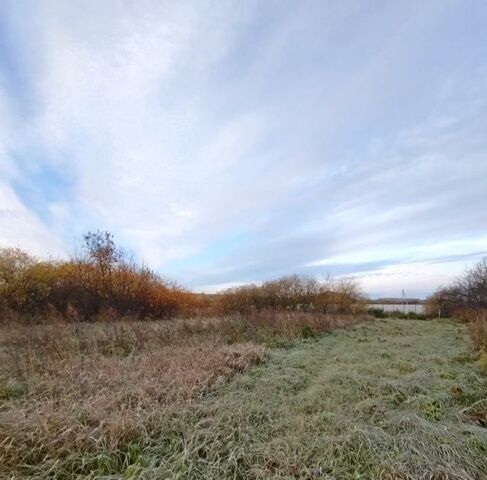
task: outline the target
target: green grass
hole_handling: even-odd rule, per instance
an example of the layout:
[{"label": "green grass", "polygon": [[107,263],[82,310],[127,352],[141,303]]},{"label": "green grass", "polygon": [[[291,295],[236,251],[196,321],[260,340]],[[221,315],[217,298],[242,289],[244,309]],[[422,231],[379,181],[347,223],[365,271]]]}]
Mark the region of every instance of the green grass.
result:
[{"label": "green grass", "polygon": [[58,464],[52,466],[22,467],[19,476],[35,478],[176,479],[415,479],[487,479],[487,431],[479,416],[468,415],[468,407],[475,404],[477,409],[487,395],[487,379],[480,371],[475,355],[471,355],[465,326],[449,322],[383,319],[319,337],[295,342],[292,347],[270,350],[268,361],[213,389],[210,393],[179,410],[168,411],[158,437],[140,444],[132,443],[114,453],[102,449],[95,455],[60,459]]}]

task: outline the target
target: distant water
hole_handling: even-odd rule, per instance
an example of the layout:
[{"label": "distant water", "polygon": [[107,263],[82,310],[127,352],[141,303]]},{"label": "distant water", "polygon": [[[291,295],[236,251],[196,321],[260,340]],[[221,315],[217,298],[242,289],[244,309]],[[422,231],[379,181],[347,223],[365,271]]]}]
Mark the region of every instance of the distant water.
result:
[{"label": "distant water", "polygon": [[369,310],[371,308],[383,309],[381,310],[388,312],[394,311],[398,311],[406,313],[412,312],[419,313],[424,313],[424,305],[420,304],[401,304],[369,304],[368,306]]}]

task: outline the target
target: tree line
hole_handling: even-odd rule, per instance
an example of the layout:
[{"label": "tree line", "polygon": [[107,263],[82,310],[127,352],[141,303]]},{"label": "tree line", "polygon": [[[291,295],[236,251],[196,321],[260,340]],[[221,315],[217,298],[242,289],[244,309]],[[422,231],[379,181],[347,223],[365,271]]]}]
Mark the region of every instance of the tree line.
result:
[{"label": "tree line", "polygon": [[431,315],[450,316],[454,316],[458,317],[487,311],[487,257],[483,257],[477,264],[467,270],[464,274],[460,276],[450,285],[441,287],[427,299],[426,304],[427,313]]},{"label": "tree line", "polygon": [[18,248],[7,248],[0,251],[0,306],[4,312],[8,311],[26,315],[57,315],[62,317],[83,320],[91,320],[101,315],[108,316],[120,316],[164,318],[184,314],[186,310],[194,307],[197,299],[193,294],[176,284],[166,281],[155,272],[128,259],[121,249],[117,247],[111,233],[98,231],[85,234],[81,253],[68,260],[55,261],[51,260],[39,260]]},{"label": "tree line", "polygon": [[17,248],[0,248],[0,311],[3,319],[13,315],[30,316],[34,318],[53,317],[82,321],[126,317],[142,319],[165,319],[180,316],[207,316],[270,310],[354,313],[362,309],[362,295],[357,283],[351,280],[321,282],[310,276],[290,275],[258,285],[253,284],[229,289],[215,295],[196,294],[173,282],[167,280],[146,266],[137,264],[116,245],[112,234],[103,230],[84,234],[81,251],[68,260],[41,260]]},{"label": "tree line", "polygon": [[293,274],[265,282],[261,285],[252,284],[225,290],[220,298],[221,309],[225,312],[232,312],[247,313],[253,310],[275,309],[280,310],[328,313],[355,313],[363,310],[364,305],[362,293],[357,282],[350,279],[346,279],[335,281],[328,278],[324,283],[311,276]]}]

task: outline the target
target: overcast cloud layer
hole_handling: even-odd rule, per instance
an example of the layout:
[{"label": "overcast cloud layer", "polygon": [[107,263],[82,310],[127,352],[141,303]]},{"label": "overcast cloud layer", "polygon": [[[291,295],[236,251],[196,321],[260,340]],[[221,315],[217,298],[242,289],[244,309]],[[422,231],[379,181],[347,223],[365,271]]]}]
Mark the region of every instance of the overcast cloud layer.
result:
[{"label": "overcast cloud layer", "polygon": [[169,2],[153,1],[5,1],[0,2],[0,246],[17,245],[41,256],[67,256],[82,232],[96,228],[112,230],[117,240],[154,268],[194,289],[210,291],[230,285],[263,280],[291,272],[358,276],[369,295],[426,295],[487,252],[487,3],[478,1],[234,1]]}]

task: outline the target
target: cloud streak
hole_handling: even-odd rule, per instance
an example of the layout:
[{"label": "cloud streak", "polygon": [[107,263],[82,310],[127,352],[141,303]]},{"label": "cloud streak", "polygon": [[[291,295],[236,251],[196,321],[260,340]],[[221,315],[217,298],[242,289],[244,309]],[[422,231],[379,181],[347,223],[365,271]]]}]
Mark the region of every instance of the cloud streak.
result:
[{"label": "cloud streak", "polygon": [[486,248],[487,115],[486,7],[453,1],[424,4],[289,2],[102,2],[52,2],[6,2],[1,13],[3,34],[0,52],[0,242],[4,245],[17,244],[41,254],[65,255],[76,237],[87,229],[108,228],[138,256],[165,273],[197,289],[213,290],[221,286],[264,279],[290,272],[359,276],[370,293],[389,295],[403,288],[417,295],[425,294],[463,269],[459,255],[473,262]]}]

